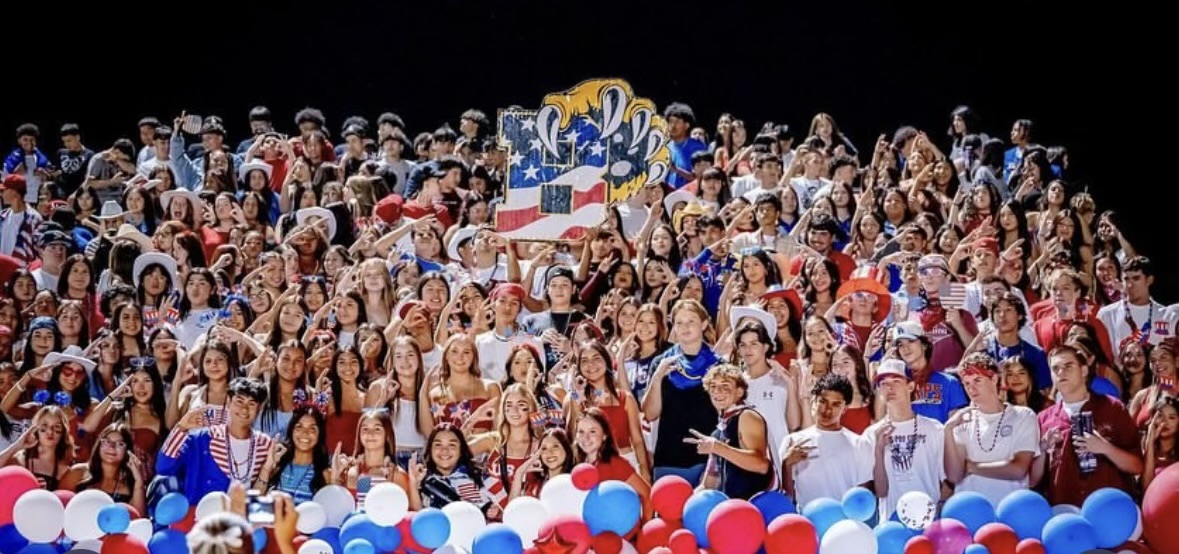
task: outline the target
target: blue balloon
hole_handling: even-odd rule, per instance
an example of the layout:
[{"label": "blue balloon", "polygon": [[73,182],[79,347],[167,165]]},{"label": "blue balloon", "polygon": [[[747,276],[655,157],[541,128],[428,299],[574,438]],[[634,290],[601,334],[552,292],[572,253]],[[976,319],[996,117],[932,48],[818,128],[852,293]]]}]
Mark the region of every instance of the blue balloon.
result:
[{"label": "blue balloon", "polygon": [[698,546],[706,549],[709,545],[706,529],[708,517],[717,505],[729,498],[724,493],[716,490],[707,489],[694,492],[689,498],[685,505],[682,519],[684,528],[692,532],[695,536]]},{"label": "blue balloon", "polygon": [[311,536],[312,538],[319,539],[329,544],[334,552],[338,553],[342,553],[343,549],[340,538],[340,529],[325,527]]},{"label": "blue balloon", "polygon": [[998,518],[994,508],[988,499],[980,493],[969,491],[955,493],[945,502],[941,517],[958,520],[966,526],[972,536],[983,526],[989,523],[997,522]]},{"label": "blue balloon", "polygon": [[862,487],[854,487],[846,491],[842,499],[842,506],[845,516],[849,519],[860,521],[866,521],[872,517],[876,512],[877,508],[877,503],[876,495],[872,492]]},{"label": "blue balloon", "polygon": [[160,500],[155,509],[155,521],[158,525],[167,526],[182,520],[187,514],[189,507],[188,499],[182,494],[175,492],[167,494]]},{"label": "blue balloon", "polygon": [[967,546],[963,553],[964,554],[990,554],[989,550],[986,546],[979,544],[974,544]]},{"label": "blue balloon", "polygon": [[1092,524],[1082,516],[1074,514],[1061,514],[1051,518],[1043,528],[1043,544],[1047,554],[1074,554],[1089,551],[1098,548],[1097,532]]},{"label": "blue balloon", "polygon": [[426,508],[415,514],[411,522],[411,535],[418,544],[428,549],[441,548],[449,538],[451,530],[450,520],[442,511],[436,508]]},{"label": "blue balloon", "polygon": [[179,531],[172,529],[164,529],[155,533],[150,539],[148,545],[150,554],[171,554],[177,552],[186,552],[188,548],[186,540],[185,534]]},{"label": "blue balloon", "polygon": [[626,536],[634,529],[642,513],[642,505],[638,494],[631,486],[622,481],[608,480],[598,484],[590,491],[584,501],[583,508],[584,520],[593,536],[606,532],[612,532],[620,536]]},{"label": "blue balloon", "polygon": [[1031,490],[1021,489],[1012,492],[999,503],[996,511],[999,521],[1011,527],[1021,541],[1030,538],[1041,539],[1044,526],[1053,516],[1051,507],[1043,496]]},{"label": "blue balloon", "polygon": [[[506,525],[498,523],[489,525],[479,532],[474,539],[472,547],[472,554],[521,554],[523,550],[522,540],[515,531]],[[618,481],[606,481],[614,482],[623,483]]]},{"label": "blue balloon", "polygon": [[11,523],[6,525],[0,526],[0,553],[17,553],[30,543],[16,529],[14,524]]},{"label": "blue balloon", "polygon": [[262,552],[266,547],[268,540],[268,535],[265,528],[260,527],[253,530],[253,539],[255,552],[258,553]]},{"label": "blue balloon", "polygon": [[780,515],[791,514],[797,513],[797,509],[794,503],[790,497],[780,491],[774,490],[761,492],[753,496],[749,501],[760,511],[767,526]]},{"label": "blue balloon", "polygon": [[104,507],[100,510],[97,516],[97,521],[99,529],[108,534],[115,534],[124,533],[127,529],[130,523],[130,514],[126,507],[118,504],[112,504]]},{"label": "blue balloon", "polygon": [[876,537],[878,546],[878,554],[904,554],[906,542],[918,533],[909,529],[904,525],[898,522],[890,521],[882,524],[874,529],[874,533]]},{"label": "blue balloon", "polygon": [[1104,488],[1096,491],[1086,498],[1081,508],[1081,515],[1093,524],[1097,535],[1098,547],[1112,549],[1126,542],[1131,537],[1138,523],[1138,508],[1133,499],[1124,491],[1113,488]]},{"label": "blue balloon", "polygon": [[369,541],[362,539],[353,539],[347,543],[343,550],[343,554],[375,554],[376,551],[373,545]]},{"label": "blue balloon", "polygon": [[839,521],[846,519],[841,503],[831,498],[824,497],[810,501],[803,509],[802,513],[815,527],[818,537],[821,539],[829,528]]},{"label": "blue balloon", "polygon": [[32,543],[25,546],[23,549],[19,550],[18,554],[60,554],[57,549],[53,544],[41,543]]}]

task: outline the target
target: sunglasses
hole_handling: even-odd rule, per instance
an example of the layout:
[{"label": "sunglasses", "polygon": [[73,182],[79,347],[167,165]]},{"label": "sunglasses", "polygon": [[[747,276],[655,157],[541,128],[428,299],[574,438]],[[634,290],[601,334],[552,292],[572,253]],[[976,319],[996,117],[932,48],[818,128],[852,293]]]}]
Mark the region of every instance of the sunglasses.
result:
[{"label": "sunglasses", "polygon": [[78,368],[69,366],[65,366],[61,368],[60,375],[67,378],[73,378],[83,376],[86,374],[85,370]]},{"label": "sunglasses", "polygon": [[945,270],[939,267],[923,267],[918,269],[918,274],[923,277],[937,276],[941,276],[946,274]]}]

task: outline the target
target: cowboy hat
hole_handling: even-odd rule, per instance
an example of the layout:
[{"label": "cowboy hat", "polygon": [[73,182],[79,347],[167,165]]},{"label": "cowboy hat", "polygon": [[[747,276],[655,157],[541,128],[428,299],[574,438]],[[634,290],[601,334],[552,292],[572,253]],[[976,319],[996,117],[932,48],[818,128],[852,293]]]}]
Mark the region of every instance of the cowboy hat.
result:
[{"label": "cowboy hat", "polygon": [[773,285],[766,290],[760,298],[767,302],[775,298],[781,298],[785,300],[790,308],[792,317],[802,320],[803,314],[803,304],[796,290],[792,288],[786,288],[779,285]]},{"label": "cowboy hat", "polygon": [[176,260],[172,257],[160,252],[147,252],[136,258],[133,268],[133,280],[136,287],[140,284],[142,275],[149,265],[156,264],[162,266],[169,275],[173,287],[179,286],[178,271]]},{"label": "cowboy hat", "polygon": [[459,250],[463,243],[474,238],[478,231],[475,227],[468,226],[456,230],[449,242],[447,248],[447,254],[450,259],[457,261],[461,261]]},{"label": "cowboy hat", "polygon": [[[772,341],[776,343],[777,337],[777,322],[775,317],[768,312],[760,308],[752,306],[733,306],[730,310],[729,319],[730,329],[735,336],[741,320],[751,318],[759,322],[765,329]],[[737,337],[734,336],[732,340],[737,341]]]},{"label": "cowboy hat", "polygon": [[849,280],[841,285],[837,291],[836,299],[838,300],[857,292],[866,292],[876,295],[877,299],[876,309],[873,318],[875,322],[883,321],[888,315],[891,309],[891,296],[887,287],[879,281],[877,267],[860,267],[855,270]]},{"label": "cowboy hat", "polygon": [[88,373],[92,373],[96,366],[95,362],[84,357],[84,351],[79,347],[75,345],[71,345],[62,352],[52,352],[46,355],[44,362],[44,366],[53,366],[64,363],[73,363],[82,366]]},{"label": "cowboy hat", "polygon": [[141,247],[141,252],[145,253],[155,251],[154,244],[151,238],[138,230],[135,226],[125,223],[119,227],[117,232],[113,239],[114,241],[125,240],[131,241],[137,244]]},{"label": "cowboy hat", "polygon": [[93,217],[100,220],[107,220],[125,216],[125,211],[118,201],[109,200],[104,203],[99,214],[95,214]]},{"label": "cowboy hat", "polygon": [[200,219],[202,211],[202,200],[195,192],[183,189],[174,189],[162,193],[160,197],[161,208],[166,216],[170,214],[169,207],[173,199],[180,198],[189,202],[191,209],[191,213],[194,219]]},{"label": "cowboy hat", "polygon": [[320,207],[309,207],[300,209],[295,212],[296,220],[297,224],[303,226],[310,225],[309,219],[314,218],[325,219],[327,222],[327,237],[329,241],[336,235],[337,225],[336,217],[330,210]]},{"label": "cowboy hat", "polygon": [[244,182],[251,171],[256,170],[262,171],[266,176],[268,182],[271,178],[273,168],[269,163],[257,161],[241,164],[238,171],[238,179]]},{"label": "cowboy hat", "polygon": [[686,190],[681,189],[666,195],[663,200],[665,210],[668,215],[673,215],[675,204],[682,203],[689,204],[697,198],[694,194]]}]

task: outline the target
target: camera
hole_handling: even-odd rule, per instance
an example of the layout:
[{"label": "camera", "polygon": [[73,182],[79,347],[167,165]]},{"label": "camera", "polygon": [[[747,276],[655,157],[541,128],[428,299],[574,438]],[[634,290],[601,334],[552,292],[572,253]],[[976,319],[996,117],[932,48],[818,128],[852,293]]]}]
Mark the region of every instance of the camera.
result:
[{"label": "camera", "polygon": [[247,493],[247,519],[252,524],[262,526],[269,526],[274,524],[275,520],[274,499],[268,494],[264,494],[257,490],[249,490]]}]

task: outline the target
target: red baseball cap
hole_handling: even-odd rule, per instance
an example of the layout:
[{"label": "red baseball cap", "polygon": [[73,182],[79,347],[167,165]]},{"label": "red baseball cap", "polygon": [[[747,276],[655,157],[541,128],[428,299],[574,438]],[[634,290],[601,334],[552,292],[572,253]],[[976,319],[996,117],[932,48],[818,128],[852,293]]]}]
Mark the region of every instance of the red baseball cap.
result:
[{"label": "red baseball cap", "polygon": [[11,174],[0,180],[0,190],[12,190],[18,192],[23,195],[27,193],[27,183],[23,175],[17,174]]},{"label": "red baseball cap", "polygon": [[401,219],[404,200],[400,195],[392,194],[378,201],[374,208],[374,214],[388,224],[394,224]]}]

